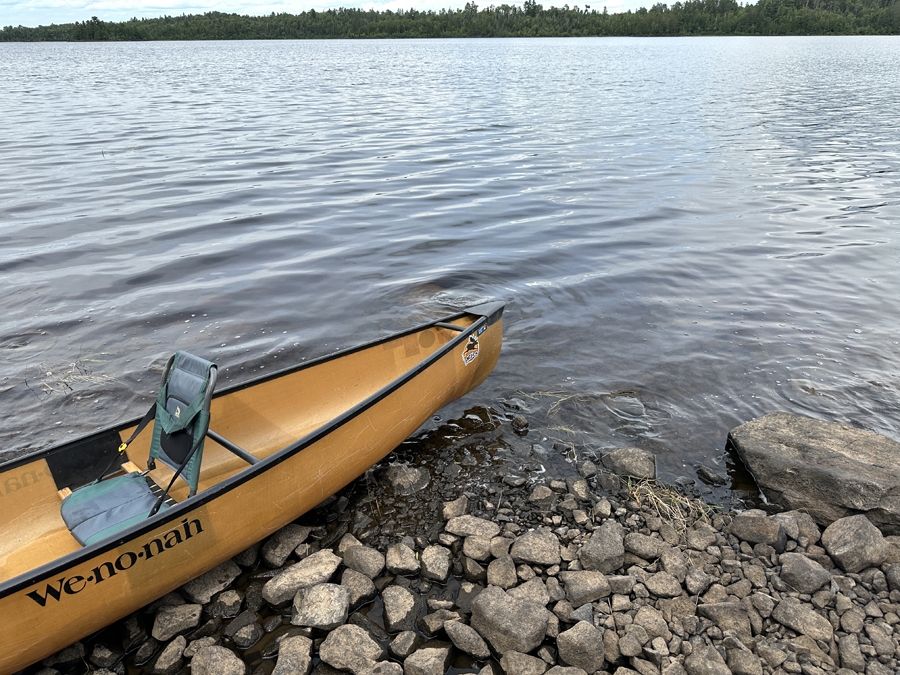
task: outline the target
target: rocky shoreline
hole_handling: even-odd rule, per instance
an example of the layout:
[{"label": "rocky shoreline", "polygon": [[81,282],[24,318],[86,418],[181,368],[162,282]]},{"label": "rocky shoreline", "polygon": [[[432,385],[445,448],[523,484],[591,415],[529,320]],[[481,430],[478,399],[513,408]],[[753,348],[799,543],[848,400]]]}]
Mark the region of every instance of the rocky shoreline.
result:
[{"label": "rocky shoreline", "polygon": [[[60,672],[253,675],[439,675],[469,672],[485,675],[581,675],[599,673],[622,675],[819,675],[823,673],[887,675],[900,668],[900,547],[894,537],[884,537],[862,514],[840,519],[822,531],[806,512],[725,512],[646,480],[653,458],[635,449],[624,449],[601,469],[590,460],[580,461],[572,478],[542,481],[532,476],[506,474],[467,488],[440,487],[441,502],[431,501],[433,522],[418,522],[417,532],[406,532],[391,519],[355,537],[347,531],[350,520],[358,531],[368,518],[348,513],[328,526],[294,523],[88,641],[73,645],[26,671],[50,675]],[[397,465],[385,468],[367,505],[390,510],[390,496],[420,490],[429,482],[418,467]],[[631,477],[616,477],[609,465]]]}]

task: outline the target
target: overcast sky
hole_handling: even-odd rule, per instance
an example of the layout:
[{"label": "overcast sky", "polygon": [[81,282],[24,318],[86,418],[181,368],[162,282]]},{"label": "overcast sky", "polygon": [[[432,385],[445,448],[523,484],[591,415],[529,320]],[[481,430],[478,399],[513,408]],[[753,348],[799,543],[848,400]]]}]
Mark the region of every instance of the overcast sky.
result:
[{"label": "overcast sky", "polygon": [[[310,9],[321,10],[341,6],[368,9],[408,9],[427,10],[454,9],[464,7],[466,0],[387,0],[354,2],[350,0],[56,0],[0,0],[0,26],[33,26],[89,20],[93,15],[104,21],[121,21],[133,18],[155,18],[163,15],[200,14],[210,11],[255,15],[286,12],[295,14]],[[592,9],[601,10],[604,5],[612,13],[651,6],[656,0],[586,0]],[[537,0],[546,7],[577,4],[569,0]],[[485,2],[475,1],[479,7],[504,4],[504,0]],[[523,4],[506,0],[506,4]],[[578,7],[586,3],[582,0]]]}]

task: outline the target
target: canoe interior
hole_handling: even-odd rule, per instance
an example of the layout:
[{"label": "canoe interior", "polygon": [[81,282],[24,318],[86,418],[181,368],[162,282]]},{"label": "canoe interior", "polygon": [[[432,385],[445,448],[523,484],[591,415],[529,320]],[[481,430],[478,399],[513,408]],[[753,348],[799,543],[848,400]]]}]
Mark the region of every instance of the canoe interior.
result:
[{"label": "canoe interior", "polygon": [[[225,392],[212,399],[210,428],[258,458],[265,459],[333,420],[402,376],[460,334],[455,330],[432,326],[275,377],[253,385]],[[61,519],[59,489],[75,489],[95,478],[109,462],[119,441],[129,438],[134,425],[114,432],[108,431],[36,456],[30,463],[13,462],[0,476],[0,582],[9,580],[81,548]],[[198,494],[246,469],[251,465],[208,438],[203,453]],[[128,447],[127,458],[142,470],[146,469],[152,429],[151,425]],[[174,472],[161,464],[149,473],[159,486],[167,486]],[[179,478],[170,494],[178,502],[187,498],[188,486]],[[467,327],[480,317],[466,315],[452,322]]]}]

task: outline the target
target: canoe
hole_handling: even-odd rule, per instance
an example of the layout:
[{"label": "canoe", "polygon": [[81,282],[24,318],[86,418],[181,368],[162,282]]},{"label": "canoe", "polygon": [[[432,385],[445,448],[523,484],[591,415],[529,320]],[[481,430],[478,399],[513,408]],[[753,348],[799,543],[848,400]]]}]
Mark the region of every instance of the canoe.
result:
[{"label": "canoe", "polygon": [[[68,443],[0,464],[0,635],[15,636],[0,651],[0,673],[12,673],[59,650],[142,607],[228,559],[307,512],[364,473],[424,424],[438,409],[482,384],[493,368],[501,350],[503,302],[477,306],[356,347],[219,391],[209,400],[211,435],[206,439],[195,496],[181,480],[172,486],[170,507],[84,547],[73,537],[60,514],[64,494],[93,482],[116,460],[118,446],[132,435],[140,421],[131,420]],[[127,457],[103,481],[132,470],[147,470],[153,423],[127,447]],[[157,486],[168,486],[175,472],[159,463],[147,474]]]}]

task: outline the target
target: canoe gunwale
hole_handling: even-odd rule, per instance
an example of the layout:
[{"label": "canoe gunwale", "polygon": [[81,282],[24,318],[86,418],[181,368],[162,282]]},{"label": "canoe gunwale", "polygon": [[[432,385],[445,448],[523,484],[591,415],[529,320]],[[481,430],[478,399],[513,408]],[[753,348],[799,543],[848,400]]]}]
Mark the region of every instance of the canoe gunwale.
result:
[{"label": "canoe gunwale", "polygon": [[[446,356],[450,352],[465,342],[473,333],[496,322],[501,316],[503,303],[492,303],[458,312],[357,346],[346,349],[242,383],[230,386],[215,394],[214,399],[244,389],[428,329],[440,322],[449,322],[468,316],[479,316],[476,320],[454,336],[443,346],[373,394],[303,437],[279,450],[268,457],[188,499],[119,533],[114,537],[80,549],[0,583],[0,599],[47,579],[73,566],[118,547],[166,524],[184,517],[196,509],[262,474],[322,439],[396,391]],[[5,471],[41,459],[81,439],[76,440],[14,459],[0,466],[0,470]],[[90,433],[88,437],[125,429],[138,423],[137,419]],[[476,311],[482,307],[492,311],[483,313]]]}]

